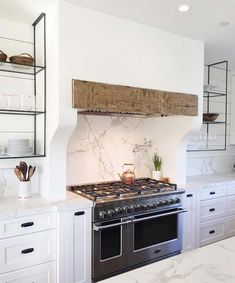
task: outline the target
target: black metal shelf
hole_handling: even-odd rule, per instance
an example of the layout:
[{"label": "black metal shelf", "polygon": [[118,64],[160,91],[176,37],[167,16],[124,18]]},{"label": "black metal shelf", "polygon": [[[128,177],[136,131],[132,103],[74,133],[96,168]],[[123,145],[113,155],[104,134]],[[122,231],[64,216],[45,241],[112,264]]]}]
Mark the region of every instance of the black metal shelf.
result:
[{"label": "black metal shelf", "polygon": [[[203,93],[204,93],[203,98],[206,99],[206,113],[214,113],[211,109],[211,98],[218,97],[223,97],[224,99],[225,106],[224,107],[224,111],[225,117],[224,121],[217,121],[209,122],[203,121],[203,124],[207,126],[206,127],[207,140],[204,146],[203,147],[199,146],[199,148],[191,149],[186,150],[189,152],[216,151],[222,151],[226,150],[227,146],[227,105],[228,83],[228,61],[223,61],[208,65],[207,66],[208,74],[208,78],[207,82],[209,86],[210,85],[211,75],[211,68],[216,68],[220,65],[221,65],[225,66],[220,68],[223,69],[225,73],[225,87],[224,92],[212,91],[208,91],[204,90]],[[208,138],[210,134],[211,126],[212,125],[222,125],[224,128],[223,137],[224,135],[224,143],[220,145],[220,148],[217,147],[209,144]]]},{"label": "black metal shelf", "polygon": [[217,121],[211,122],[203,121],[203,124],[222,124],[226,125],[226,122],[221,122]]},{"label": "black metal shelf", "polygon": [[208,96],[211,97],[219,97],[223,96],[221,97],[226,96],[228,95],[225,93],[216,92],[210,91],[203,91],[203,92],[208,94],[203,96],[204,98],[208,98]]},{"label": "black metal shelf", "polygon": [[[40,110],[5,109],[0,109],[0,116],[7,115],[11,115],[22,116],[28,116],[32,121],[32,127],[26,131],[20,128],[14,116],[13,119],[13,127],[11,124],[11,129],[4,128],[2,133],[10,135],[3,138],[8,138],[8,137],[16,134],[18,139],[21,136],[18,134],[29,134],[33,148],[33,153],[20,156],[11,156],[6,154],[0,155],[0,159],[31,158],[42,157],[46,157],[46,14],[42,12],[32,25],[33,33],[33,56],[35,63],[32,65],[19,64],[8,62],[0,62],[0,70],[1,76],[7,76],[13,79],[23,78],[33,80],[32,93],[35,103],[37,109],[39,101],[37,98],[39,94],[39,84],[40,86],[40,93],[41,99]],[[42,49],[39,53],[42,54],[42,63],[37,64],[38,59],[37,55],[39,38]],[[41,142],[39,150],[38,146],[38,139]],[[40,72],[41,76],[37,77]],[[14,128],[14,123],[16,124]]]},{"label": "black metal shelf", "polygon": [[31,116],[37,115],[44,114],[47,112],[43,111],[41,111],[35,110],[36,111],[31,110],[33,111],[29,110],[14,110],[0,109],[0,114],[9,115],[33,115]]},{"label": "black metal shelf", "polygon": [[8,62],[0,62],[0,71],[3,72],[8,72],[18,74],[30,75],[34,75],[37,74],[45,69],[45,67],[44,66],[30,65],[20,64]]},{"label": "black metal shelf", "polygon": [[43,154],[34,154],[30,155],[14,156],[10,156],[6,154],[7,155],[0,155],[0,160],[3,159],[9,159],[24,158],[33,158],[44,157],[47,155]]}]

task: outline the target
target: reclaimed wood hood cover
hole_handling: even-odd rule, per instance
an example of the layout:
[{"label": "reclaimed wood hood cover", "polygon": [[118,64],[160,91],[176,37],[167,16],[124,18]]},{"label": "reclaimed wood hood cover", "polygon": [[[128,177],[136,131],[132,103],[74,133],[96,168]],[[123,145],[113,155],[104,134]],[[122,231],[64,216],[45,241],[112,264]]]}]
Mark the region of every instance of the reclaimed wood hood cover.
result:
[{"label": "reclaimed wood hood cover", "polygon": [[105,115],[118,114],[156,116],[180,115],[191,116],[198,116],[198,96],[196,95],[181,93],[148,89],[118,85],[109,84],[78,80],[72,80],[73,88],[73,108],[78,108],[80,113],[89,114],[101,114]]}]

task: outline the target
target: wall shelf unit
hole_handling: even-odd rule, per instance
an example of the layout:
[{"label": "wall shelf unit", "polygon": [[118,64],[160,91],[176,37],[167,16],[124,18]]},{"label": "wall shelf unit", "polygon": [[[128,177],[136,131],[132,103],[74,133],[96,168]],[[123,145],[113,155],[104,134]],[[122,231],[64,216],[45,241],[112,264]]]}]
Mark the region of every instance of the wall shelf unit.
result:
[{"label": "wall shelf unit", "polygon": [[192,143],[188,147],[188,152],[215,151],[222,151],[226,150],[227,146],[227,120],[228,88],[228,61],[223,61],[212,64],[206,66],[207,70],[207,76],[206,85],[208,89],[204,89],[203,94],[203,113],[218,113],[219,117],[214,121],[203,121],[201,131],[197,134],[192,137]]},{"label": "wall shelf unit", "polygon": [[[5,82],[0,84],[0,124],[2,125],[0,128],[0,159],[44,157],[46,156],[46,14],[42,12],[32,25],[33,31],[33,42],[24,42],[31,47],[26,46],[25,48],[29,53],[33,54],[34,61],[34,65],[29,65],[6,62],[0,62],[0,78]],[[25,155],[24,152],[25,148],[18,149],[18,153],[14,154],[14,148],[9,151],[9,140],[19,139],[30,140]],[[11,40],[14,44],[18,41],[22,44],[23,41],[17,40]],[[9,40],[9,38],[1,38],[1,40]],[[7,88],[10,93],[6,93]],[[14,96],[12,93],[14,90]]]}]

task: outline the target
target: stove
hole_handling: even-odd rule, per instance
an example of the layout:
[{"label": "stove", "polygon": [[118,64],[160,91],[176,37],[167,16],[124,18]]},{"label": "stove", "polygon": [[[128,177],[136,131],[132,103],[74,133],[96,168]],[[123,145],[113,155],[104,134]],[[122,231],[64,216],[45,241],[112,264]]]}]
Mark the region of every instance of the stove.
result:
[{"label": "stove", "polygon": [[132,185],[126,185],[119,181],[73,186],[68,188],[76,193],[93,201],[92,225],[93,227],[93,258],[92,256],[93,283],[98,281],[148,263],[168,257],[175,254],[180,253],[182,245],[182,215],[185,210],[182,205],[183,190],[177,190],[177,184],[165,183],[148,178],[141,178],[136,180]]}]

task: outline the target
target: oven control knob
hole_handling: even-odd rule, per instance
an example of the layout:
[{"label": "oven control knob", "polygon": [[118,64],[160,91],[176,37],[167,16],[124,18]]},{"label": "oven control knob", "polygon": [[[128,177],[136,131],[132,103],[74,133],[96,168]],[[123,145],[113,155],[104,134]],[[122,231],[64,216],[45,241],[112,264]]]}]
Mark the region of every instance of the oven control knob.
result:
[{"label": "oven control knob", "polygon": [[144,209],[144,205],[141,203],[137,205],[139,206],[136,208],[140,211]]},{"label": "oven control knob", "polygon": [[109,209],[107,212],[108,216],[111,217],[115,216],[116,213],[113,209]]},{"label": "oven control knob", "polygon": [[123,210],[123,208],[119,207],[118,206],[115,210],[116,213],[118,214],[122,214]]},{"label": "oven control knob", "polygon": [[123,207],[124,214],[125,213],[129,213],[130,211],[130,207],[127,205]]},{"label": "oven control knob", "polygon": [[148,203],[144,205],[145,210],[147,210],[151,209],[151,205],[152,204]]},{"label": "oven control knob", "polygon": [[106,215],[107,217],[107,212],[105,211],[101,211],[99,212],[99,216],[101,219],[105,219]]},{"label": "oven control knob", "polygon": [[170,199],[169,202],[169,204],[174,204],[175,202],[175,200],[174,199]]},{"label": "oven control knob", "polygon": [[164,206],[168,205],[168,201],[167,200],[163,200],[161,201],[160,202],[160,206]]},{"label": "oven control knob", "polygon": [[130,206],[131,210],[132,211],[136,211],[137,210],[137,206],[136,205],[132,205]]},{"label": "oven control knob", "polygon": [[151,204],[151,208],[156,208],[157,207],[157,203],[156,202],[152,202]]},{"label": "oven control knob", "polygon": [[181,202],[180,198],[176,198],[174,201],[176,202],[174,203],[180,203]]}]

